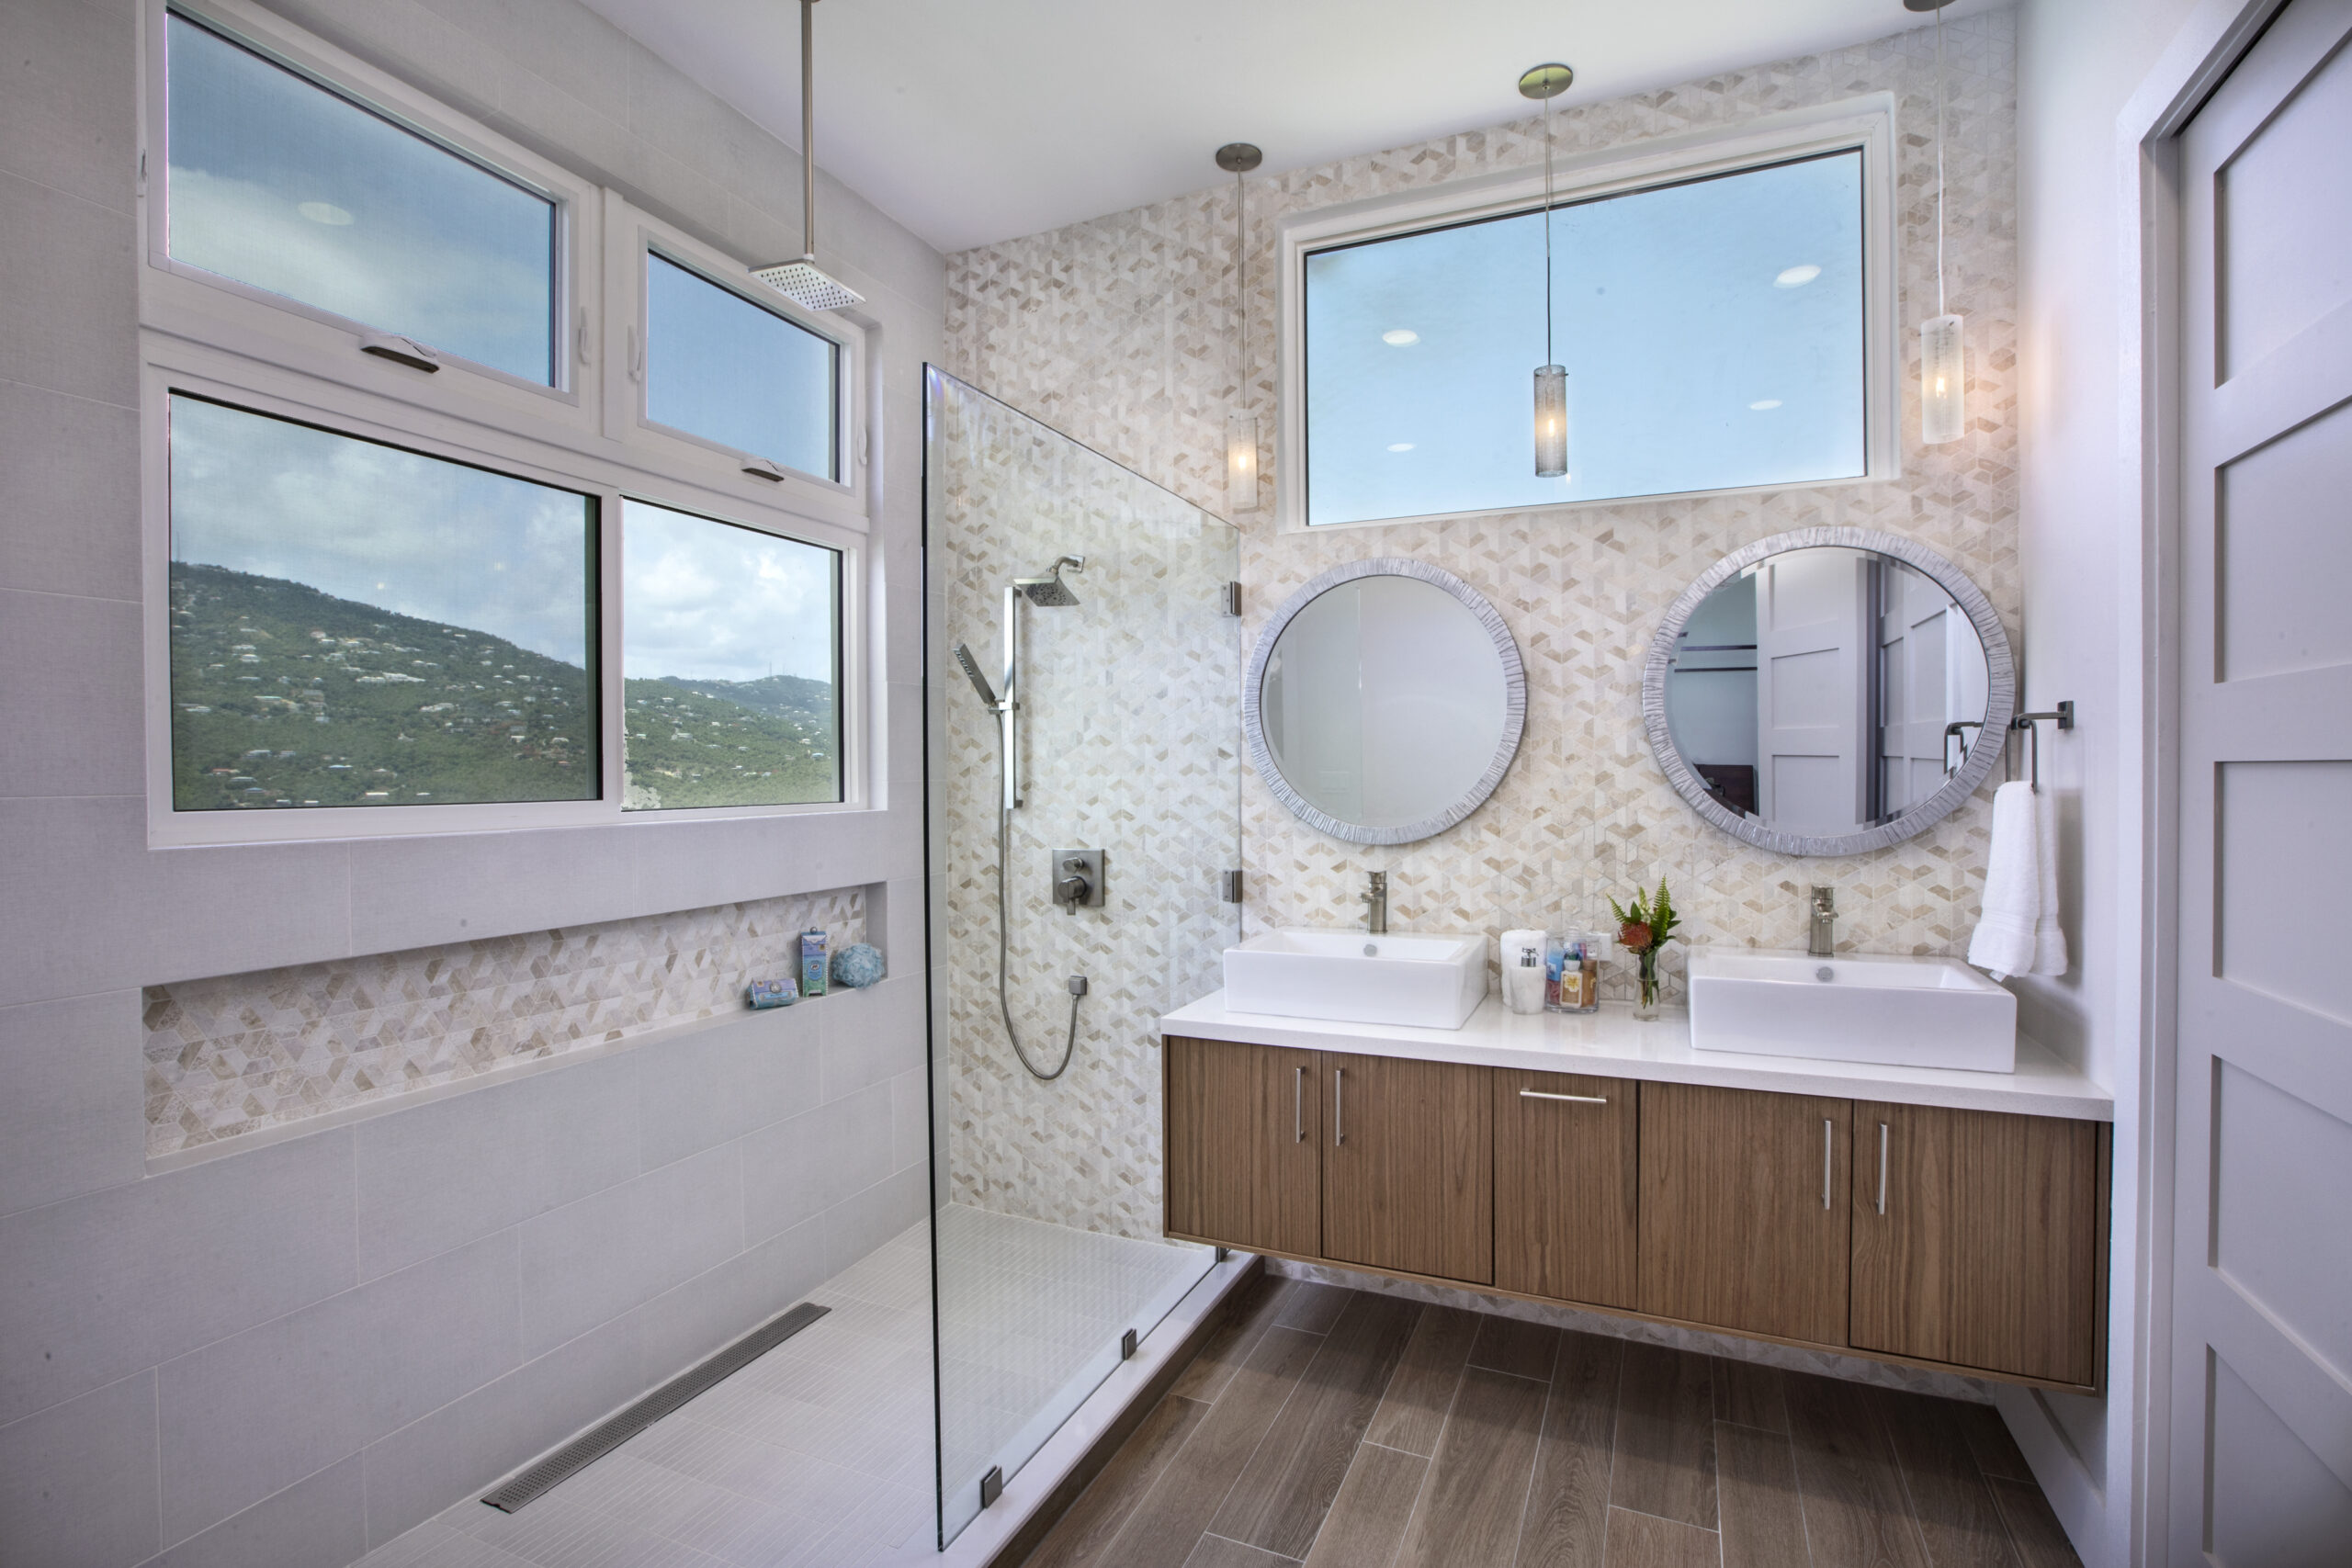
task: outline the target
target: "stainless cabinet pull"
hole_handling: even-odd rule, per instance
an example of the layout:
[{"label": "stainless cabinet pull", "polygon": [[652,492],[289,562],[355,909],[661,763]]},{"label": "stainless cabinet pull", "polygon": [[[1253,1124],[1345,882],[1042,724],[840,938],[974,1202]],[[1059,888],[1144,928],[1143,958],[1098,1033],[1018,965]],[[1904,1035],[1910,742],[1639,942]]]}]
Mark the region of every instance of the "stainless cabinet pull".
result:
[{"label": "stainless cabinet pull", "polygon": [[1295,1113],[1295,1143],[1303,1142],[1303,1100],[1305,1068],[1303,1065],[1295,1068],[1294,1110]]},{"label": "stainless cabinet pull", "polygon": [[1335,1145],[1344,1143],[1344,1130],[1342,1099],[1343,1069],[1334,1068],[1334,1140]]},{"label": "stainless cabinet pull", "polygon": [[1824,1177],[1822,1195],[1822,1205],[1825,1210],[1830,1209],[1832,1193],[1833,1144],[1833,1123],[1831,1119],[1824,1118],[1825,1141],[1824,1145]]},{"label": "stainless cabinet pull", "polygon": [[1597,1097],[1547,1092],[1526,1089],[1521,1089],[1519,1097],[1555,1101],[1606,1105],[1608,1101],[1605,1097]]},{"label": "stainless cabinet pull", "polygon": [[1879,1156],[1878,1187],[1876,1209],[1879,1215],[1883,1216],[1886,1211],[1889,1134],[1888,1122],[1882,1122],[1879,1125]]}]

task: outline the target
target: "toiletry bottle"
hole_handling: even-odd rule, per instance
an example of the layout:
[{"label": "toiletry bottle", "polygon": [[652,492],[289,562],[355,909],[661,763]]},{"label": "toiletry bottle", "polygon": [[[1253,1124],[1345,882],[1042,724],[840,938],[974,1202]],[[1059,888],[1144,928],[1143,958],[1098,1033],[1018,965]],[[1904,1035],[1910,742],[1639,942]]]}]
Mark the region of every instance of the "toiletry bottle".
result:
[{"label": "toiletry bottle", "polygon": [[1608,955],[1611,940],[1607,932],[1585,931],[1580,942],[1583,999],[1582,1011],[1594,1012],[1599,1009],[1599,992],[1600,965]]},{"label": "toiletry bottle", "polygon": [[826,994],[829,973],[828,937],[822,929],[811,928],[802,932],[798,942],[801,960],[800,989],[803,996],[812,998]]},{"label": "toiletry bottle", "polygon": [[1503,1000],[1508,1010],[1515,1014],[1536,1014],[1544,1011],[1548,986],[1546,958],[1549,938],[1546,932],[1531,930],[1505,931],[1501,948]]},{"label": "toiletry bottle", "polygon": [[1562,983],[1567,969],[1573,965],[1573,938],[1557,933],[1547,933],[1545,942],[1544,1011],[1555,1012],[1563,1010]]}]

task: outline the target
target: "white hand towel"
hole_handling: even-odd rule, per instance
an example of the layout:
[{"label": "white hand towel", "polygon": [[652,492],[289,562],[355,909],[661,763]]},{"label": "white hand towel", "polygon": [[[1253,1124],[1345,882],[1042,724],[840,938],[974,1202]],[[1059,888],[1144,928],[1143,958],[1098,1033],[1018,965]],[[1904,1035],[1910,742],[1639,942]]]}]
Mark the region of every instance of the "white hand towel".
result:
[{"label": "white hand towel", "polygon": [[2015,974],[2064,975],[2068,964],[2065,939],[2059,923],[2053,796],[2036,793],[2021,780],[2002,785],[1995,794],[1992,846],[1982,913],[1968,952],[1968,960],[2003,980]]}]

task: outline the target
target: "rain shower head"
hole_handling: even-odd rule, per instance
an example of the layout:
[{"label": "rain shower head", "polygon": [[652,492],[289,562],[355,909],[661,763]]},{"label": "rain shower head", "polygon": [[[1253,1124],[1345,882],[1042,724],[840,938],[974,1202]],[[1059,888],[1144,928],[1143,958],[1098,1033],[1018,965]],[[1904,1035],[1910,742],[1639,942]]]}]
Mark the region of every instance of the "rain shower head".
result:
[{"label": "rain shower head", "polygon": [[993,709],[1001,708],[1001,705],[995,692],[991,689],[966,644],[958,643],[953,650],[956,658],[985,705]]},{"label": "rain shower head", "polygon": [[1014,579],[1011,586],[1033,604],[1041,607],[1074,607],[1080,602],[1060,577],[1065,566],[1074,571],[1084,570],[1085,559],[1082,556],[1066,555],[1056,561],[1045,576]]}]

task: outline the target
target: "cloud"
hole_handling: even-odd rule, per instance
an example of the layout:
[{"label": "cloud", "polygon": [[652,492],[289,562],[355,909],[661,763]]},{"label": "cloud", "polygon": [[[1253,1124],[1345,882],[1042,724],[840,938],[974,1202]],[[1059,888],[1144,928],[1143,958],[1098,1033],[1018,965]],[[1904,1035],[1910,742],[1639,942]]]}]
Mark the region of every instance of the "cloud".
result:
[{"label": "cloud", "polygon": [[839,557],[828,549],[632,501],[623,511],[624,673],[630,678],[680,677],[744,681],[776,673],[830,682],[834,678],[834,582]]}]

